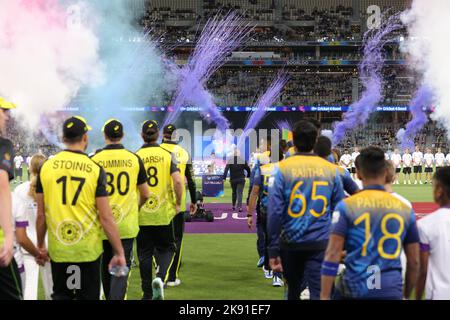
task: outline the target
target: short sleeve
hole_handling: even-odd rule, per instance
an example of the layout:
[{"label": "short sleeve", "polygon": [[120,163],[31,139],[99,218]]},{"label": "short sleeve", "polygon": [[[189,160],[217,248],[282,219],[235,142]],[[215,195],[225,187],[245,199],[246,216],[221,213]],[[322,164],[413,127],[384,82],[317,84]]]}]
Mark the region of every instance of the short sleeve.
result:
[{"label": "short sleeve", "polygon": [[170,170],[170,174],[172,174],[176,172],[179,172],[180,171],[178,167],[177,166],[177,162],[173,154],[171,154],[171,159]]},{"label": "short sleeve", "polygon": [[332,216],[332,220],[331,233],[335,234],[346,237],[349,227],[349,223],[345,206],[344,202],[340,201],[342,202],[339,202],[334,211]]},{"label": "short sleeve", "polygon": [[405,236],[404,243],[407,244],[415,243],[419,243],[419,234],[418,230],[417,225],[415,214],[413,210],[411,210],[411,219],[410,224]]},{"label": "short sleeve", "polygon": [[29,222],[27,217],[26,216],[26,212],[24,206],[24,202],[19,193],[18,194],[19,189],[16,189],[12,194],[12,210],[14,221],[15,227],[18,228],[26,228],[29,226]]},{"label": "short sleeve", "polygon": [[0,170],[3,170],[7,172],[9,180],[12,180],[14,177],[14,167],[13,163],[14,155],[13,145],[12,145],[11,141],[4,139],[0,142]]},{"label": "short sleeve", "polygon": [[137,185],[141,185],[147,182],[147,177],[144,164],[142,160],[138,156],[139,168],[138,177],[137,181]]},{"label": "short sleeve", "polygon": [[95,193],[96,198],[103,197],[107,197],[108,195],[108,193],[106,189],[106,174],[103,168],[99,167],[100,169],[99,175],[97,183],[96,194]]},{"label": "short sleeve", "polygon": [[422,220],[417,222],[418,233],[419,235],[420,249],[422,252],[426,252],[430,251],[431,247],[430,235],[429,234],[425,220]]}]

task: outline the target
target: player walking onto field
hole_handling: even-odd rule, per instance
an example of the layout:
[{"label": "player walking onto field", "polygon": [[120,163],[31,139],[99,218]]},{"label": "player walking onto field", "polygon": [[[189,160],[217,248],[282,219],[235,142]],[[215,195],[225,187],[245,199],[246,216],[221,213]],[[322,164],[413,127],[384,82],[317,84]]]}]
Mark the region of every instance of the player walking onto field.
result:
[{"label": "player walking onto field", "polygon": [[[131,268],[131,260],[133,253],[133,243],[139,231],[139,208],[147,199],[149,195],[146,172],[142,161],[138,156],[124,148],[121,142],[124,136],[123,126],[121,122],[115,119],[110,119],[104,125],[103,130],[106,146],[95,154],[92,159],[104,169],[106,173],[106,188],[114,217],[118,226],[128,268]],[[103,244],[102,271],[102,282],[104,294],[106,299],[117,300],[124,300],[127,289],[128,276],[116,277],[109,275],[108,263],[113,256],[113,251],[111,246],[104,236]]]},{"label": "player walking onto field", "polygon": [[404,180],[404,184],[409,183],[407,184],[411,184],[411,173],[412,157],[410,153],[408,147],[405,151],[405,152],[402,157],[403,168]]},{"label": "player walking onto field", "polygon": [[[363,182],[364,190],[359,193],[340,202],[333,214],[332,232],[324,261],[322,265],[322,282],[321,299],[330,299],[333,285],[344,249],[346,253],[344,262],[346,267],[344,273],[340,276],[336,285],[335,299],[396,299],[409,298],[417,279],[419,268],[418,256],[419,252],[418,234],[414,212],[406,203],[386,191],[384,187],[387,174],[387,164],[382,150],[375,147],[370,147],[362,151],[357,163],[357,175]],[[403,247],[407,258],[406,283],[403,287],[401,260],[400,256]]]},{"label": "player walking onto field", "polygon": [[100,278],[103,230],[112,245],[114,255],[109,264],[110,269],[115,266],[124,267],[126,262],[118,230],[108,200],[108,194],[106,190],[106,176],[105,171],[84,153],[88,145],[88,137],[87,132],[91,130],[83,117],[71,117],[63,123],[63,140],[67,148],[44,163],[39,175],[36,188],[38,209],[37,223],[37,232],[38,246],[42,257],[47,256],[44,241],[46,232],[48,227],[48,253],[51,260],[52,276],[54,285],[53,300],[98,300],[100,296]]},{"label": "player walking onto field", "polygon": [[344,196],[341,179],[338,171],[334,165],[312,153],[318,136],[318,129],[312,123],[305,121],[299,121],[293,131],[294,143],[298,153],[285,160],[281,161],[273,179],[269,186],[268,221],[269,245],[270,264],[273,272],[283,272],[288,285],[288,300],[299,300],[304,279],[309,287],[311,299],[318,299],[320,291],[320,270],[329,236],[329,230],[331,222],[331,213],[335,206]]},{"label": "player walking onto field", "polygon": [[450,276],[448,272],[450,261],[450,176],[450,168],[442,168],[437,170],[434,179],[433,188],[434,200],[441,208],[418,221],[418,225],[420,240],[420,260],[421,270],[419,279],[416,290],[416,299],[421,300],[425,291],[426,295],[426,299],[439,300],[450,300]]},{"label": "player walking onto field", "polygon": [[422,185],[422,167],[424,159],[423,153],[421,152],[419,147],[417,146],[416,145],[415,150],[416,151],[412,154],[413,162],[413,166],[414,170],[415,180],[414,184],[418,184],[418,180]]},{"label": "player walking onto field", "polygon": [[[0,228],[0,300],[18,300],[22,299],[22,290],[20,276],[16,261],[13,258],[14,232],[12,218],[12,204],[10,187],[9,182],[14,179],[14,167],[13,163],[14,155],[13,146],[10,140],[5,139],[0,136]],[[0,134],[3,136],[9,116],[9,110],[14,109],[15,105],[6,101],[0,97]]]},{"label": "player walking onto field", "polygon": [[[176,161],[171,153],[156,143],[159,137],[159,126],[155,121],[149,120],[142,125],[142,137],[145,143],[141,149],[137,151],[137,155],[142,159],[147,175],[147,181],[150,194],[148,200],[141,208],[139,214],[139,221],[140,229],[137,239],[137,251],[142,282],[143,300],[159,300],[164,299],[164,284],[167,280],[170,267],[173,262],[175,251],[175,240],[173,218],[180,212],[183,193],[183,181],[179,170],[176,165]],[[152,281],[153,258],[155,254],[155,250],[159,250],[155,260],[158,267],[156,271],[156,278]]]},{"label": "player walking onto field", "polygon": [[[185,149],[178,145],[173,136],[176,130],[176,126],[169,124],[163,128],[163,142],[160,146],[172,153],[175,158],[177,167],[180,171],[181,177],[186,177],[186,179],[191,199],[190,212],[192,215],[197,210],[196,201],[196,189],[195,178],[191,158],[189,154]],[[181,265],[183,238],[185,224],[184,213],[186,205],[186,195],[185,186],[183,183],[183,196],[182,196],[180,213],[175,216],[173,222],[175,233],[175,238],[176,250],[174,260],[170,268],[169,272],[167,285],[172,287],[180,285],[181,281],[179,278],[179,270]]]}]

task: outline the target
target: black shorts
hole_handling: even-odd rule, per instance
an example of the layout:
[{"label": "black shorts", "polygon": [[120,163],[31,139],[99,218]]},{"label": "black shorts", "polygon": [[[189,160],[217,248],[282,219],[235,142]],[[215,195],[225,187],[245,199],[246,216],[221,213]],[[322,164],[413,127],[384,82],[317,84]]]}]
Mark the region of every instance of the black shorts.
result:
[{"label": "black shorts", "polygon": [[412,170],[411,172],[411,167],[404,167],[403,169],[403,173],[406,174],[411,174]]},{"label": "black shorts", "polygon": [[18,177],[22,177],[22,168],[17,169],[16,167],[15,172],[15,176]]},{"label": "black shorts", "polygon": [[10,265],[6,267],[0,267],[0,300],[22,300],[22,286],[20,274],[16,262],[13,258]]},{"label": "black shorts", "polygon": [[356,167],[352,167],[351,169],[351,173],[354,174],[356,173]]},{"label": "black shorts", "polygon": [[401,168],[396,168],[395,171],[396,173],[400,173],[401,172]]},{"label": "black shorts", "polygon": [[414,173],[422,173],[422,166],[414,166]]},{"label": "black shorts", "polygon": [[425,167],[425,173],[432,173],[433,172],[433,168],[431,167]]}]

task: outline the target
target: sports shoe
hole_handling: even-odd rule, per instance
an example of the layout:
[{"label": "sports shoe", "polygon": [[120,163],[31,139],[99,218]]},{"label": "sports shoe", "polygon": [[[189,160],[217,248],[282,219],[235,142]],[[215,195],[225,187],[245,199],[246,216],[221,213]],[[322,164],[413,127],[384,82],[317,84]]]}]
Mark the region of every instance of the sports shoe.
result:
[{"label": "sports shoe", "polygon": [[234,212],[236,210],[235,207],[232,207],[232,211]]},{"label": "sports shoe", "polygon": [[301,293],[300,298],[300,300],[310,300],[310,293],[309,288],[307,288]]},{"label": "sports shoe", "polygon": [[424,182],[420,181],[420,185],[424,184],[422,183]]},{"label": "sports shoe", "polygon": [[242,212],[242,208],[239,208],[238,212],[239,211],[240,214]]},{"label": "sports shoe", "polygon": [[179,279],[174,280],[176,281],[171,281],[167,282],[167,286],[170,287],[176,287],[180,285],[181,284],[181,280]]},{"label": "sports shoe", "polygon": [[411,185],[411,181],[407,181],[409,182],[407,183]]},{"label": "sports shoe", "polygon": [[264,257],[262,257],[258,260],[257,267],[258,268],[259,268],[263,267],[264,263]]},{"label": "sports shoe", "polygon": [[415,181],[414,184],[417,185],[417,181]]},{"label": "sports shoe", "polygon": [[271,279],[273,278],[273,274],[272,270],[266,270],[263,266],[263,269],[264,275],[266,279]]},{"label": "sports shoe", "polygon": [[272,283],[273,287],[283,287],[284,285],[283,281],[282,280],[282,279],[277,276],[274,276],[273,279]]},{"label": "sports shoe", "polygon": [[164,300],[164,284],[160,278],[155,278],[152,282],[152,300]]}]

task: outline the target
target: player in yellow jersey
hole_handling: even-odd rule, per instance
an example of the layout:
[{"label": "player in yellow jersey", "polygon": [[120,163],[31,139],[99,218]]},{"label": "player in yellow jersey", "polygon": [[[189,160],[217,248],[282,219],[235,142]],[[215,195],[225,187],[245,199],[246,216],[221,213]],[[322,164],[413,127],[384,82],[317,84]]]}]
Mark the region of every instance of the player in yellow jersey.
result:
[{"label": "player in yellow jersey", "polygon": [[6,126],[9,116],[9,110],[15,108],[15,105],[6,101],[0,97],[0,204],[0,294],[0,300],[18,300],[22,299],[21,280],[17,265],[13,257],[14,232],[12,218],[12,206],[11,193],[9,183],[14,177],[12,160],[14,157],[13,145],[10,140],[1,137]]},{"label": "player in yellow jersey", "polygon": [[103,250],[103,230],[112,245],[114,255],[109,264],[109,268],[118,267],[125,267],[126,261],[118,230],[108,200],[108,194],[106,188],[106,175],[104,170],[84,153],[88,144],[88,132],[90,128],[82,117],[71,117],[63,123],[63,139],[67,149],[63,151],[44,163],[39,175],[36,188],[38,211],[36,224],[38,244],[43,259],[46,254],[44,239],[48,228],[48,254],[51,260],[54,293],[51,297],[55,300],[98,300],[100,296],[100,279],[101,257]]},{"label": "player in yellow jersey", "polygon": [[[145,143],[136,153],[142,160],[147,174],[147,182],[150,193],[149,198],[140,210],[139,219],[140,230],[137,239],[137,250],[142,281],[143,299],[164,300],[164,284],[167,280],[168,271],[173,261],[175,251],[173,218],[180,212],[183,190],[183,181],[175,160],[171,153],[157,144],[159,136],[159,126],[155,121],[149,120],[142,125],[142,137]],[[155,253],[155,248],[158,252],[156,259],[157,266],[156,277],[152,282],[153,257]]]},{"label": "player in yellow jersey", "polygon": [[[173,124],[169,124],[163,128],[163,141],[161,147],[171,152],[174,156],[182,178],[186,178],[191,200],[190,210],[191,214],[196,212],[196,187],[194,173],[191,158],[188,152],[182,147],[177,144],[175,134],[176,128]],[[172,287],[180,285],[181,281],[179,278],[179,271],[181,264],[184,227],[185,226],[184,213],[186,205],[186,197],[185,186],[183,183],[183,195],[181,203],[181,211],[177,214],[173,220],[173,222],[175,233],[175,240],[176,248],[174,260],[169,271],[167,285]]]},{"label": "player in yellow jersey", "polygon": [[[106,188],[108,193],[110,205],[116,222],[118,226],[120,235],[124,249],[128,268],[131,268],[131,258],[133,254],[133,243],[139,231],[139,223],[138,219],[139,207],[147,200],[149,193],[147,185],[147,178],[144,166],[141,159],[136,155],[124,148],[121,142],[124,136],[124,132],[122,123],[115,119],[110,119],[104,125],[103,130],[106,146],[95,154],[92,159],[102,167],[106,173]],[[111,276],[108,271],[108,264],[113,255],[112,248],[108,240],[103,240],[102,275],[102,281],[104,294],[106,299],[117,300],[124,300],[127,289],[128,276],[118,277]]]}]

